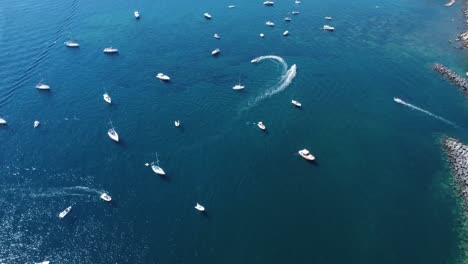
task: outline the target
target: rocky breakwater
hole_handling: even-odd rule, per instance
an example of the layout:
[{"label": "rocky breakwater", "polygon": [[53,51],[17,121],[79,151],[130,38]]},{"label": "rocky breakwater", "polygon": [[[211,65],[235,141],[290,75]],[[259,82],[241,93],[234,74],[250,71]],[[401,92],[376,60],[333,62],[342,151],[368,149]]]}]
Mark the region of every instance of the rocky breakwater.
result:
[{"label": "rocky breakwater", "polygon": [[447,153],[449,161],[451,165],[457,188],[460,194],[463,198],[465,207],[468,211],[468,146],[455,139],[447,137],[444,140],[443,144]]},{"label": "rocky breakwater", "polygon": [[433,69],[445,77],[458,86],[465,91],[468,91],[468,80],[463,77],[462,77],[450,69],[441,64],[437,63],[433,65]]}]

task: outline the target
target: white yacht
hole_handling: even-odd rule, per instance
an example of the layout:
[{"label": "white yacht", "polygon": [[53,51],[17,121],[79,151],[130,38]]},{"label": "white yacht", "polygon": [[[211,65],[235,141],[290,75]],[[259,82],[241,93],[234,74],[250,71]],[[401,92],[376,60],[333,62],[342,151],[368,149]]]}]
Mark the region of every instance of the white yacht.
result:
[{"label": "white yacht", "polygon": [[301,1],[297,0],[295,2],[295,4],[301,4]]},{"label": "white yacht", "polygon": [[100,196],[101,199],[107,202],[109,202],[113,199],[106,193],[102,193]]},{"label": "white yacht", "polygon": [[328,21],[332,20],[332,17],[331,16],[327,16],[326,15],[325,20],[330,20]]},{"label": "white yacht", "polygon": [[118,134],[114,128],[112,128],[108,130],[108,136],[113,140],[116,142],[119,142],[119,138]]},{"label": "white yacht", "polygon": [[312,161],[316,159],[315,158],[307,149],[303,149],[297,152],[304,158],[304,159]]},{"label": "white yacht", "polygon": [[116,48],[110,47],[108,47],[104,49],[103,52],[109,54],[111,54],[118,53],[118,49]]},{"label": "white yacht", "polygon": [[228,8],[235,8],[235,5],[229,5]]},{"label": "white yacht", "polygon": [[157,174],[161,175],[165,175],[165,173],[163,169],[159,166],[159,160],[156,152],[156,157],[157,161],[151,163],[151,167],[154,173],[155,172]]},{"label": "white yacht", "polygon": [[138,11],[134,11],[134,15],[136,19],[139,19],[140,17],[140,15]]},{"label": "white yacht", "polygon": [[394,101],[398,103],[403,103],[403,101],[399,98],[394,98]]},{"label": "white yacht", "polygon": [[40,122],[36,120],[35,122],[34,120],[34,128],[37,128],[40,124]]},{"label": "white yacht", "polygon": [[103,98],[105,101],[106,102],[109,104],[111,104],[112,101],[110,95],[109,97],[108,93],[104,93],[103,96]]},{"label": "white yacht", "polygon": [[283,36],[288,36],[289,34],[289,30],[288,32],[287,30],[283,32]]},{"label": "white yacht", "polygon": [[60,213],[59,214],[59,218],[63,219],[61,218],[63,218],[71,211],[72,207],[73,206],[70,206],[68,207],[63,211]]},{"label": "white yacht", "polygon": [[246,87],[240,84],[238,84],[232,87],[234,88],[232,89],[237,90],[241,90],[245,88]]},{"label": "white yacht", "polygon": [[295,106],[300,108],[302,106],[301,103],[295,100],[292,100],[291,103]]},{"label": "white yacht", "polygon": [[220,49],[218,48],[214,50],[210,53],[214,56],[215,56],[219,54],[220,53]]},{"label": "white yacht", "polygon": [[273,22],[269,21],[268,20],[265,24],[268,26],[272,27],[276,26],[275,25]]},{"label": "white yacht", "polygon": [[215,33],[214,36],[215,39],[220,39],[220,38],[219,34]]},{"label": "white yacht", "polygon": [[194,208],[199,211],[201,212],[205,211],[205,208],[201,205],[198,203],[196,203],[196,206]]},{"label": "white yacht", "polygon": [[6,125],[7,123],[7,121],[5,119],[1,118],[0,119],[0,125]]},{"label": "white yacht", "polygon": [[37,263],[35,261],[35,264],[49,264],[51,262],[49,261],[45,260],[41,262],[37,262]]},{"label": "white yacht", "polygon": [[262,33],[260,33],[260,37],[263,38],[264,38],[264,34]]},{"label": "white yacht", "polygon": [[297,15],[301,13],[298,11],[292,11],[292,12],[293,15]]},{"label": "white yacht", "polygon": [[181,123],[180,124],[180,120],[177,120],[174,122],[176,127],[179,127]]},{"label": "white yacht", "polygon": [[336,29],[333,27],[328,25],[324,25],[323,28],[323,30],[333,31]]},{"label": "white yacht", "polygon": [[287,22],[290,22],[292,19],[290,17],[286,17],[283,19]]},{"label": "white yacht", "polygon": [[42,83],[39,83],[34,87],[40,90],[49,90],[50,88],[50,86],[46,84]]},{"label": "white yacht", "polygon": [[162,73],[158,73],[156,76],[156,78],[157,78],[163,81],[170,81],[170,77]]},{"label": "white yacht", "polygon": [[251,60],[251,63],[257,63],[261,60],[259,58],[255,58]]},{"label": "white yacht", "polygon": [[262,121],[259,121],[257,124],[258,127],[262,130],[266,130],[266,126],[264,125]]},{"label": "white yacht", "polygon": [[79,43],[76,42],[71,40],[69,41],[64,42],[64,44],[66,47],[75,48],[79,47]]},{"label": "white yacht", "polygon": [[274,3],[273,1],[265,1],[263,4],[267,6],[271,6],[275,4]]},{"label": "white yacht", "polygon": [[204,17],[208,19],[211,19],[213,17],[208,13],[204,13]]}]

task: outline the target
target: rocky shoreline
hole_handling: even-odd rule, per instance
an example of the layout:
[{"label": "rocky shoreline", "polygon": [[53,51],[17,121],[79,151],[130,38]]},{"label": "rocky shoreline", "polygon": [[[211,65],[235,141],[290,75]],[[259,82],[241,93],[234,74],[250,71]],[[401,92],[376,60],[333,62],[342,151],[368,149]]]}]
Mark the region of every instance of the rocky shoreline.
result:
[{"label": "rocky shoreline", "polygon": [[437,63],[432,65],[433,69],[448,79],[453,83],[458,86],[465,91],[468,91],[468,81],[466,78],[462,77],[447,67],[441,64]]},{"label": "rocky shoreline", "polygon": [[448,156],[448,159],[451,165],[453,174],[455,178],[456,186],[461,196],[463,197],[465,210],[468,210],[468,146],[453,138],[448,137],[443,139],[443,144],[445,149]]}]

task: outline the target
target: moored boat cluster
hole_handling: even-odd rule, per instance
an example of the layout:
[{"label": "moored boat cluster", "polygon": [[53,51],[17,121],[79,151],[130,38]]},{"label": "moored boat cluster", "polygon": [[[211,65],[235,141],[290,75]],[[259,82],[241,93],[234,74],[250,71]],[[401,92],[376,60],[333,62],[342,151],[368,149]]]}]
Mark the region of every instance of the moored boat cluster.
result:
[{"label": "moored boat cluster", "polygon": [[449,161],[450,162],[457,186],[457,188],[460,192],[460,195],[463,197],[464,201],[465,208],[468,209],[468,146],[453,138],[446,137],[444,140],[443,144],[447,153]]},{"label": "moored boat cluster", "polygon": [[435,63],[437,64],[433,64],[433,69],[438,72],[443,76],[445,77],[461,88],[466,91],[468,91],[468,80],[463,77],[462,77],[447,67],[441,64]]}]

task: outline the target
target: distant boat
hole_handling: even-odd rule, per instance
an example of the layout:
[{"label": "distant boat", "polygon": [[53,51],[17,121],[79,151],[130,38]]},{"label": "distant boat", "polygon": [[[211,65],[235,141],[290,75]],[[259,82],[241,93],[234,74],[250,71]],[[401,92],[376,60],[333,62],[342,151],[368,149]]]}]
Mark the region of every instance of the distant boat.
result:
[{"label": "distant boat", "polygon": [[112,128],[108,130],[108,136],[113,140],[116,142],[119,142],[119,136],[115,129],[112,126]]},{"label": "distant boat", "polygon": [[276,26],[275,25],[273,22],[269,21],[268,20],[265,24],[268,26],[272,27]]},{"label": "distant boat", "polygon": [[37,128],[40,124],[40,122],[36,120],[35,122],[34,120],[34,128]]},{"label": "distant boat", "polygon": [[295,100],[292,100],[291,102],[294,106],[299,107],[303,106],[301,104],[301,103]]},{"label": "distant boat", "polygon": [[275,4],[274,3],[273,1],[265,1],[263,4],[267,6],[271,6]]},{"label": "distant boat", "polygon": [[161,175],[165,175],[165,171],[159,166],[159,161],[157,153],[156,154],[156,162],[152,162],[151,165],[152,170],[157,174]]},{"label": "distant boat", "polygon": [[211,54],[214,56],[218,55],[220,53],[220,49],[218,47],[217,49],[213,50]]},{"label": "distant boat", "polygon": [[64,42],[64,45],[67,47],[73,48],[77,48],[79,47],[79,43],[78,43],[74,41],[71,40],[69,41]]},{"label": "distant boat", "polygon": [[63,210],[60,214],[59,212],[59,218],[63,219],[71,210],[72,208],[72,206],[67,207],[64,211]]},{"label": "distant boat", "polygon": [[264,125],[262,121],[259,121],[257,124],[258,127],[262,130],[266,130],[266,126]]},{"label": "distant boat", "polygon": [[293,15],[297,15],[301,13],[298,11],[292,11],[292,12]]},{"label": "distant boat", "polygon": [[398,103],[403,103],[403,101],[399,98],[394,98],[394,101]]},{"label": "distant boat", "polygon": [[157,78],[163,81],[170,81],[170,77],[162,73],[158,73],[156,76],[156,78]]},{"label": "distant boat", "polygon": [[260,33],[260,37],[263,38],[264,38],[264,34],[262,33]]},{"label": "distant boat", "polygon": [[109,97],[108,93],[104,93],[103,95],[103,99],[109,104],[111,104],[112,101],[110,95]]},{"label": "distant boat", "polygon": [[295,3],[296,4],[301,4],[301,1],[296,0]]},{"label": "distant boat", "polygon": [[180,120],[177,120],[174,122],[176,127],[179,127],[180,125]]},{"label": "distant boat", "polygon": [[45,260],[41,262],[37,262],[37,263],[35,261],[35,264],[49,264],[51,262],[49,261]]},{"label": "distant boat", "polygon": [[103,52],[109,54],[111,54],[118,53],[118,49],[112,47],[108,47],[104,49]]},{"label": "distant boat", "polygon": [[205,18],[210,19],[213,17],[208,13],[205,13],[203,14]]},{"label": "distant boat", "polygon": [[255,58],[251,60],[251,63],[257,63],[261,60],[259,58]]},{"label": "distant boat", "polygon": [[289,17],[285,17],[284,20],[288,22],[290,22],[292,19]]},{"label": "distant boat", "polygon": [[34,87],[40,90],[49,90],[50,88],[50,86],[46,84],[42,83],[39,83]]},{"label": "distant boat", "polygon": [[234,90],[241,90],[245,88],[245,86],[241,85],[240,77],[239,75],[239,79],[238,84],[233,87]]},{"label": "distant boat", "polygon": [[196,206],[194,208],[199,211],[201,212],[205,211],[205,208],[201,205],[198,203],[196,203]]},{"label": "distant boat", "polygon": [[216,39],[220,39],[220,37],[216,32],[214,35],[215,40]]},{"label": "distant boat", "polygon": [[331,16],[327,16],[326,15],[325,20],[332,20],[332,17]]},{"label": "distant boat", "polygon": [[0,125],[6,125],[7,123],[7,121],[5,119],[1,118],[0,119]]},{"label": "distant boat", "polygon": [[333,31],[336,29],[333,27],[328,25],[324,25],[323,28],[323,30]]},{"label": "distant boat", "polygon": [[315,160],[315,157],[306,149],[304,149],[297,152],[305,159],[311,161]]},{"label": "distant boat", "polygon": [[134,15],[136,19],[139,19],[140,17],[140,15],[138,11],[134,11]]},{"label": "distant boat", "polygon": [[283,36],[285,36],[289,35],[289,30],[288,32],[287,30],[283,32]]},{"label": "distant boat", "polygon": [[235,8],[235,5],[229,5],[228,8]]},{"label": "distant boat", "polygon": [[100,196],[101,199],[107,202],[109,202],[113,199],[106,193],[102,193]]}]

